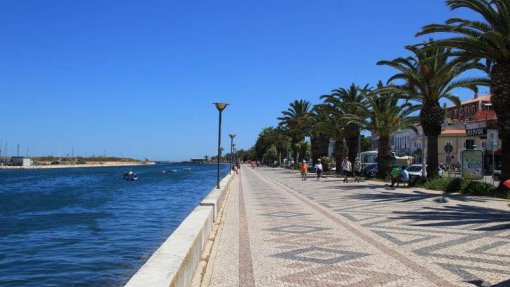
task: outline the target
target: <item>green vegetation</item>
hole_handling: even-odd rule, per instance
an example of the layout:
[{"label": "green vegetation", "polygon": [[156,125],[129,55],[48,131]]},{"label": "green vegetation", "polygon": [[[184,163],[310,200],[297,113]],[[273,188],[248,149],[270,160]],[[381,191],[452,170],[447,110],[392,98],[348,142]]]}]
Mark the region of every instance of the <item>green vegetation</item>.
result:
[{"label": "green vegetation", "polygon": [[452,182],[452,180],[448,178],[434,178],[436,179],[426,180],[423,184],[426,189],[441,191],[450,192],[456,192],[460,191],[460,185],[458,190],[452,190],[448,188]]},{"label": "green vegetation", "polygon": [[482,182],[474,181],[468,181],[461,178],[434,178],[432,179],[422,179],[414,185],[417,186],[422,186],[427,189],[433,190],[442,191],[446,193],[461,193],[467,195],[471,195],[486,196],[502,198],[509,198],[510,194],[500,190],[496,187],[490,184]]},{"label": "green vegetation", "polygon": [[324,172],[328,172],[329,170],[329,165],[332,161],[330,157],[324,156],[322,157],[321,158],[321,163],[323,167]]}]

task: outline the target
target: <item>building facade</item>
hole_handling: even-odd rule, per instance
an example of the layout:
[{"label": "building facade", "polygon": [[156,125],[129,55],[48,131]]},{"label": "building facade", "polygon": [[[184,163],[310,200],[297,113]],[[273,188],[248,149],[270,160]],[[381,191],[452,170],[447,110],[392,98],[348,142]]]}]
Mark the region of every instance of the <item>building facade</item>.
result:
[{"label": "building facade", "polygon": [[[492,106],[490,95],[479,96],[475,94],[473,99],[462,102],[460,106],[452,106],[446,107],[445,118],[441,134],[438,139],[438,158],[439,162],[454,167],[460,166],[461,155],[463,150],[470,149],[479,149],[483,151],[484,155],[484,170],[488,173],[500,165],[501,143],[498,136],[497,123],[497,119]],[[424,136],[421,126],[417,126],[418,134],[411,130],[401,130],[392,134],[390,141],[392,146],[392,150],[399,156],[410,155],[414,157],[414,162],[421,163],[422,159]],[[374,136],[373,143],[377,143],[378,138]],[[376,144],[372,148],[377,149]],[[451,148],[445,148],[448,144]]]}]

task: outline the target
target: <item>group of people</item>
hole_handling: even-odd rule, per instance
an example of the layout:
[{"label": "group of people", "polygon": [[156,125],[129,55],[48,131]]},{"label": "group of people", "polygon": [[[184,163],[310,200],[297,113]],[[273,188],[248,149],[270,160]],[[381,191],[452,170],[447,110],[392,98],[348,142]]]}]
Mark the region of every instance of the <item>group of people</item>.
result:
[{"label": "group of people", "polygon": [[394,187],[395,183],[397,184],[397,187],[399,187],[399,184],[402,183],[404,184],[407,183],[409,187],[410,181],[410,175],[408,171],[399,166],[396,166],[391,169],[391,187]]},{"label": "group of people", "polygon": [[[341,164],[343,175],[343,182],[348,184],[349,180],[349,176],[354,175],[354,182],[360,182],[359,177],[359,172],[361,167],[361,163],[357,157],[354,164],[354,170],[351,162],[350,162],[348,157],[345,157]],[[307,181],[307,175],[309,167],[304,159],[299,168],[301,173],[301,177],[302,181]],[[321,159],[318,159],[314,167],[317,175],[317,181],[321,178],[323,170],[323,165],[322,167]]]},{"label": "group of people", "polygon": [[[305,159],[299,166],[302,181],[306,181],[307,179],[307,175],[309,167]],[[314,167],[315,168],[317,175],[317,180],[319,180],[321,176],[323,171],[323,167],[321,161],[321,159],[318,159],[317,165],[316,163]]]},{"label": "group of people", "polygon": [[346,156],[342,162],[341,165],[344,178],[342,182],[347,183],[349,182],[349,176],[354,176],[354,182],[360,182],[359,175],[361,168],[361,163],[359,159],[360,158],[356,158],[353,166],[351,162],[347,156]]}]

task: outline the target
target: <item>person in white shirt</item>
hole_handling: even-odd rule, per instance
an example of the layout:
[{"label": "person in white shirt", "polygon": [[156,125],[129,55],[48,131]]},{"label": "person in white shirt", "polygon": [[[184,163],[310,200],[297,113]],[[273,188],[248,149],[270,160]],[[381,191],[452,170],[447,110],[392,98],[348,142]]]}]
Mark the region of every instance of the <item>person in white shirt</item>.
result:
[{"label": "person in white shirt", "polygon": [[323,167],[321,163],[321,159],[318,159],[318,161],[316,165],[315,166],[316,171],[317,175],[317,180],[319,180],[321,176],[323,169]]},{"label": "person in white shirt", "polygon": [[350,162],[348,157],[345,157],[342,163],[342,168],[344,173],[344,177],[343,181],[344,183],[348,183],[348,177],[352,170],[352,166],[351,162]]},{"label": "person in white shirt", "polygon": [[[409,188],[410,179],[410,176],[408,171],[405,169],[403,169],[400,174],[400,180],[404,185],[406,182]],[[397,182],[397,186],[398,188],[398,184]]]}]

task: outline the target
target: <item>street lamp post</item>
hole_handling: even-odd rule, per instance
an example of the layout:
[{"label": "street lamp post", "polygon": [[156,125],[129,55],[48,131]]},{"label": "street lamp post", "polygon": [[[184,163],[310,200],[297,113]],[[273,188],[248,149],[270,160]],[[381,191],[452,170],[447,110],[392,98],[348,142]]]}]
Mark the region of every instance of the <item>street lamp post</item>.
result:
[{"label": "street lamp post", "polygon": [[226,103],[214,103],[214,104],[219,112],[219,119],[218,138],[218,146],[217,165],[217,189],[220,189],[220,167],[221,147],[221,131],[222,115],[222,111],[229,105]]},{"label": "street lamp post", "polygon": [[234,143],[233,142],[232,146],[234,158],[233,158],[235,163],[234,163],[235,165],[238,161],[237,160],[237,155],[236,144]]},{"label": "street lamp post", "polygon": [[[485,127],[488,134],[489,129],[488,118],[488,113],[492,106],[492,103],[486,103],[484,104],[485,110]],[[492,132],[490,133],[491,137],[491,147],[492,159],[491,163],[492,171],[492,175],[494,172],[495,167],[494,158],[494,144],[493,140],[494,132]],[[486,158],[487,156],[488,143],[486,142],[485,153]]]},{"label": "street lamp post", "polygon": [[237,160],[237,152],[236,145],[234,142],[232,145],[232,150],[234,154],[234,161],[236,165],[238,161]]},{"label": "street lamp post", "polygon": [[230,173],[232,173],[232,167],[234,159],[233,150],[233,139],[235,138],[236,134],[229,134],[229,136],[231,139],[231,147],[230,145],[231,149],[230,154],[231,154],[230,169]]}]

